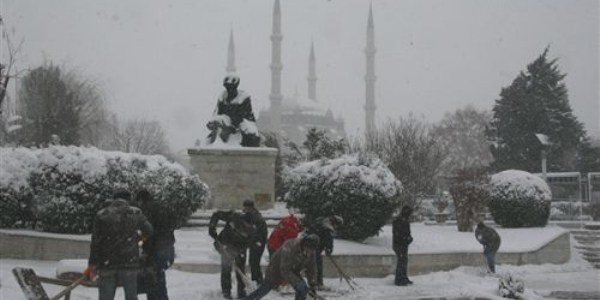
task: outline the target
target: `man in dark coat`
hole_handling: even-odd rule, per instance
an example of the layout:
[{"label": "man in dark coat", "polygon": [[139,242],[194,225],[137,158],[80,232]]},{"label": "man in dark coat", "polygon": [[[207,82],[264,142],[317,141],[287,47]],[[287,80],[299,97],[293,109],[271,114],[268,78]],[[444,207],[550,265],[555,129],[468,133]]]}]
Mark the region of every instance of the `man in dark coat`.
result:
[{"label": "man in dark coat", "polygon": [[316,234],[319,238],[320,242],[316,252],[317,278],[318,288],[323,288],[324,283],[323,280],[323,259],[322,252],[324,251],[327,256],[331,255],[333,251],[335,233],[337,228],[343,224],[343,220],[340,216],[333,215],[323,217],[319,217],[312,221],[307,220],[305,226],[306,230],[306,234]]},{"label": "man in dark coat", "polygon": [[119,191],[114,194],[114,200],[105,208],[99,211],[95,218],[91,240],[88,266],[84,272],[87,277],[91,279],[98,273],[98,288],[100,300],[113,300],[116,292],[117,282],[121,282],[123,286],[126,300],[137,300],[137,276],[139,265],[139,253],[138,242],[149,238],[154,230],[140,209],[130,206],[128,202],[132,196],[126,191]]},{"label": "man in dark coat", "polygon": [[413,283],[407,276],[408,254],[408,247],[411,242],[412,244],[413,239],[411,235],[410,224],[410,217],[412,213],[412,208],[409,206],[404,206],[401,210],[400,214],[395,218],[392,225],[393,233],[393,249],[397,257],[397,264],[395,276],[395,285],[400,286],[405,286]]},{"label": "man in dark coat", "polygon": [[252,280],[257,282],[258,285],[262,282],[263,276],[260,265],[261,259],[265,249],[268,233],[267,225],[261,214],[254,206],[254,201],[248,199],[243,202],[243,212],[252,214],[253,223],[256,228],[255,242],[249,247],[249,264],[251,271]]},{"label": "man in dark coat", "polygon": [[[241,213],[233,211],[217,211],[212,214],[209,224],[209,235],[215,240],[214,244],[215,248],[221,255],[221,285],[223,296],[228,299],[232,299],[231,294],[231,273],[234,262],[237,267],[238,271],[236,271],[237,287],[238,298],[242,298],[246,296],[245,287],[242,276],[239,272],[245,272],[246,250],[254,243],[256,229],[252,222],[252,215],[248,213]],[[219,234],[217,235],[216,227],[219,221],[224,221],[226,224]]]},{"label": "man in dark coat", "polygon": [[487,264],[490,272],[495,274],[495,256],[499,248],[501,243],[501,239],[499,235],[493,228],[486,226],[483,222],[479,222],[476,228],[475,233],[476,238],[483,246],[483,254],[486,258]]},{"label": "man in dark coat", "polygon": [[211,132],[208,137],[208,143],[211,144],[219,137],[223,142],[227,142],[232,133],[240,132],[242,137],[241,146],[248,147],[258,147],[260,140],[255,122],[255,117],[252,110],[250,95],[241,90],[237,90],[240,80],[238,76],[232,74],[225,77],[223,84],[226,90],[221,95],[218,100],[216,109],[214,111],[212,120],[207,123],[207,127]]},{"label": "man in dark coat", "polygon": [[[259,300],[269,293],[273,289],[286,282],[290,284],[295,290],[295,300],[305,300],[308,294],[316,295],[316,267],[315,252],[319,243],[318,235],[312,234],[294,239],[287,240],[274,254],[269,263],[263,283],[253,292],[244,299],[249,300]],[[301,273],[304,269],[308,281],[308,285],[303,279]]]},{"label": "man in dark coat", "polygon": [[166,217],[162,212],[161,207],[147,190],[140,190],[136,195],[136,202],[150,221],[154,229],[154,233],[150,239],[144,243],[144,253],[149,264],[154,270],[156,277],[156,283],[149,282],[146,290],[147,300],[169,300],[168,294],[165,271],[173,264],[175,256],[175,238],[174,231],[177,226],[176,220]]}]

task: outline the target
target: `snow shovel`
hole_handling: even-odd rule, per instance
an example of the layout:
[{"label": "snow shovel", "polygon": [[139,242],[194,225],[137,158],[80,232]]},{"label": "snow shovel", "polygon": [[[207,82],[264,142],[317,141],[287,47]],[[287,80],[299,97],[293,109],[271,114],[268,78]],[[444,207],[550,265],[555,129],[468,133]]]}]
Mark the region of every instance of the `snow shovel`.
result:
[{"label": "snow shovel", "polygon": [[355,290],[355,286],[358,286],[358,284],[349,276],[345,273],[332,257],[328,255],[327,257],[329,258],[331,262],[337,270],[342,278],[346,279],[345,280],[352,290]]},{"label": "snow shovel", "polygon": [[86,276],[82,276],[82,277],[73,282],[55,296],[50,298],[45,291],[41,283],[40,279],[35,273],[33,269],[27,268],[23,268],[15,267],[12,271],[23,292],[28,300],[57,300],[63,297],[67,300],[71,299],[70,298],[70,292],[79,285],[85,280],[86,280]]}]

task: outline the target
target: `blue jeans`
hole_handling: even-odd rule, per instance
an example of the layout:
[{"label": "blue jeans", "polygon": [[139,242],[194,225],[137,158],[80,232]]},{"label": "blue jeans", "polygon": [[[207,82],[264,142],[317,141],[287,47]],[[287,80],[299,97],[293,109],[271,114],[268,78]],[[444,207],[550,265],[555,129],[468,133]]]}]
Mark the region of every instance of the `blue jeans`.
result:
[{"label": "blue jeans", "polygon": [[158,249],[155,254],[153,259],[155,271],[157,275],[157,285],[147,293],[147,300],[169,300],[168,294],[167,290],[166,277],[165,271],[173,264],[174,260],[175,251],[174,246],[163,249]]},{"label": "blue jeans", "polygon": [[490,252],[486,254],[483,255],[487,258],[486,259],[489,270],[493,273],[495,273],[495,257],[496,253],[494,252]]},{"label": "blue jeans", "polygon": [[98,284],[99,300],[114,300],[118,281],[123,285],[126,300],[138,300],[137,293],[137,270],[109,269],[100,269],[98,276]]}]

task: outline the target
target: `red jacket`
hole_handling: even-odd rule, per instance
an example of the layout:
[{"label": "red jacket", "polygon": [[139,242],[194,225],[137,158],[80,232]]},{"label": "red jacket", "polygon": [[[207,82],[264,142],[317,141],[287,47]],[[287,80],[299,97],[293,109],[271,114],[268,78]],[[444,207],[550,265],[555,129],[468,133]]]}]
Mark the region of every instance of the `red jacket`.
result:
[{"label": "red jacket", "polygon": [[275,251],[281,247],[285,241],[296,238],[303,229],[298,219],[291,213],[289,216],[282,218],[269,237],[267,244],[270,251]]}]

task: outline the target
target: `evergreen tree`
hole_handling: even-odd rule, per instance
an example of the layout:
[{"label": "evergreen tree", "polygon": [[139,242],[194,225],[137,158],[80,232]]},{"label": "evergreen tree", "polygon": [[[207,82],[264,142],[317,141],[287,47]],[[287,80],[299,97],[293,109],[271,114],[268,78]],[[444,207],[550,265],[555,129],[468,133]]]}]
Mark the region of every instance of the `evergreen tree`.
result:
[{"label": "evergreen tree", "polygon": [[346,144],[343,139],[334,140],[328,137],[325,130],[319,130],[315,128],[311,128],[307,134],[306,139],[302,145],[308,150],[308,160],[310,161],[323,158],[327,158],[332,159],[340,156],[346,152]]},{"label": "evergreen tree", "polygon": [[80,136],[79,137],[80,120],[79,107],[76,102],[75,95],[69,89],[67,84],[63,78],[60,68],[51,64],[47,64],[31,70],[21,81],[22,85],[19,91],[19,98],[21,102],[20,113],[24,120],[23,125],[24,143],[36,146],[47,144],[53,142],[52,135],[60,137],[60,143],[67,145],[79,144]]},{"label": "evergreen tree", "polygon": [[573,114],[569,102],[567,89],[563,81],[566,75],[560,72],[557,63],[557,59],[547,60],[548,47],[542,54],[528,66],[526,71],[520,73],[510,86],[501,89],[500,98],[495,103],[491,125],[487,132],[488,137],[492,143],[492,152],[495,158],[493,166],[496,170],[517,169],[533,172],[541,172],[541,154],[542,146],[535,136],[536,132],[547,135],[551,144],[547,147],[547,161],[548,171],[572,171],[579,168],[578,158],[581,144],[587,137],[582,125]]}]

